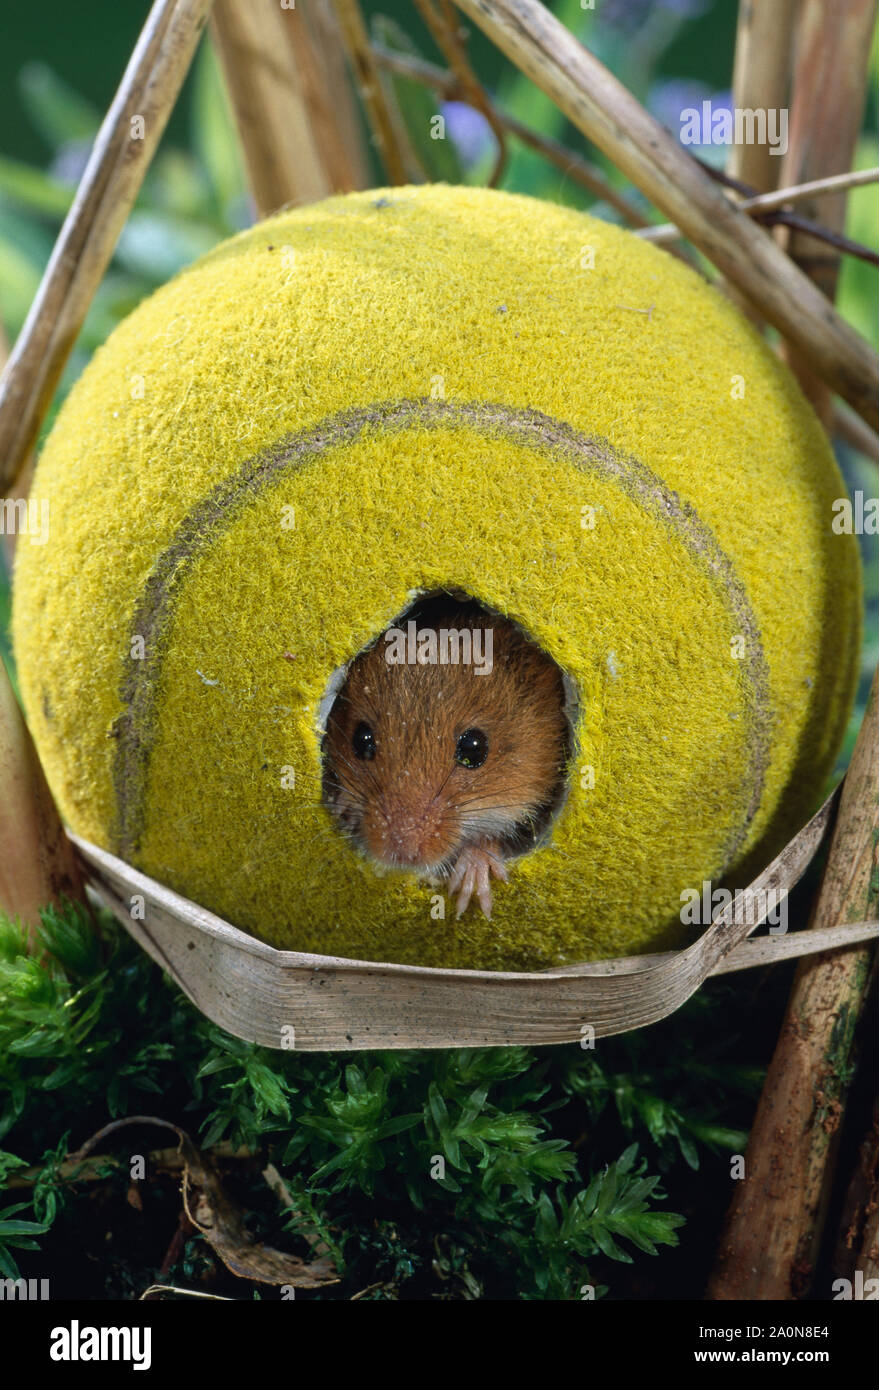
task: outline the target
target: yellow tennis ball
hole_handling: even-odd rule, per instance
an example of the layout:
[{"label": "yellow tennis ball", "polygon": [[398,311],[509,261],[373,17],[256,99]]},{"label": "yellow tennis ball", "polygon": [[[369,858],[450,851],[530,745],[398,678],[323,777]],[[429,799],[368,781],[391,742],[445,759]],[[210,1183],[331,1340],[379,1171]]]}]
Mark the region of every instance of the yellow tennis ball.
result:
[{"label": "yellow tennis ball", "polygon": [[[277,947],[430,965],[519,969],[659,948],[682,939],[681,895],[766,860],[809,814],[831,768],[853,697],[859,640],[860,582],[856,540],[831,528],[843,484],[822,431],[786,369],[734,307],[687,266],[624,231],[578,212],[517,196],[469,188],[422,186],[353,194],[276,216],[220,246],[142,304],[111,336],[70,394],[39,460],[33,496],[50,504],[49,543],[18,547],[13,633],[27,715],[59,807],[72,829]],[[568,795],[547,843],[513,861],[490,922],[472,908],[457,922],[437,886],[378,868],[349,844],[321,801],[321,709],[331,676],[403,611],[416,593],[458,588],[521,624],[570,676],[580,700]]]}]

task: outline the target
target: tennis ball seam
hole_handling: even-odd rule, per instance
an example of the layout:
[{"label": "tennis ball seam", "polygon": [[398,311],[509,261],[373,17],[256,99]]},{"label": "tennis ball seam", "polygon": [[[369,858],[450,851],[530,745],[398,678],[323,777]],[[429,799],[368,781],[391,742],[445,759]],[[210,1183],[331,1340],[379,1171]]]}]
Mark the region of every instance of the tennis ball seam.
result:
[{"label": "tennis ball seam", "polygon": [[239,465],[188,512],[149,573],[131,622],[120,690],[123,711],[115,720],[110,734],[116,741],[113,776],[116,814],[113,836],[114,851],[125,859],[135,859],[144,825],[151,748],[158,724],[155,714],[167,637],[173,624],[175,598],[199,554],[234,516],[291,468],[298,469],[328,450],[350,444],[371,430],[403,431],[411,427],[475,429],[543,452],[584,472],[595,471],[619,484],[637,505],[669,527],[707,577],[745,642],[738,667],[747,723],[745,742],[747,766],[743,780],[748,799],[721,851],[716,873],[722,874],[744,843],[761,802],[770,753],[771,713],[768,670],[757,619],[732,563],[694,506],[666,485],[646,464],[533,408],[518,408],[495,402],[454,402],[418,397],[348,408],[290,435]]}]

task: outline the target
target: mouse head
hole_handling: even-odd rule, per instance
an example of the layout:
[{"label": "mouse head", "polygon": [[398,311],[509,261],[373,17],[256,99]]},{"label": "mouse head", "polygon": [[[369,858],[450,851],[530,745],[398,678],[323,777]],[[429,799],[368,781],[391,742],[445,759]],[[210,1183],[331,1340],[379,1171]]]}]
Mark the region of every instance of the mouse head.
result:
[{"label": "mouse head", "polygon": [[461,603],[443,596],[423,601],[353,661],[330,712],[324,742],[326,804],[357,844],[373,858],[388,865],[436,873],[446,872],[463,845],[477,841],[498,841],[510,849],[524,846],[545,823],[561,786],[568,738],[563,679],[557,665],[514,624],[473,602]]}]

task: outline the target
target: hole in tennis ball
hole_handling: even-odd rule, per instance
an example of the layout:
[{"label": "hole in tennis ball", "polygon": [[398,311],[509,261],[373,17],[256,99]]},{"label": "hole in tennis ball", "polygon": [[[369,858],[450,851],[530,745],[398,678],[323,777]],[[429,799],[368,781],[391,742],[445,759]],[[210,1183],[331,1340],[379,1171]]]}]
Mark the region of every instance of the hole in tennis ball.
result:
[{"label": "hole in tennis ball", "polygon": [[405,611],[332,676],[320,705],[323,769],[323,801],[344,833],[379,862],[425,871],[453,860],[462,843],[481,840],[501,842],[505,858],[520,856],[546,843],[566,798],[579,704],[576,684],[519,623],[455,588],[417,593]]}]

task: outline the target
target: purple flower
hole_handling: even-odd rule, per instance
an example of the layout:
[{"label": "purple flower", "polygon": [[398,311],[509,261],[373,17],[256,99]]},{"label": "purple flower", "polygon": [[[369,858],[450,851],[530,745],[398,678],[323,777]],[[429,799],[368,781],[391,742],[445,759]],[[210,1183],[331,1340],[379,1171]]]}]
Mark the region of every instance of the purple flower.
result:
[{"label": "purple flower", "polygon": [[447,133],[453,142],[465,167],[472,167],[494,151],[495,145],[495,138],[490,126],[481,112],[463,102],[450,101],[442,103],[441,112],[446,122]]},{"label": "purple flower", "polygon": [[668,10],[684,19],[699,18],[709,7],[709,0],[605,0],[600,10],[600,17],[602,21],[612,27],[625,32],[634,32],[647,20],[650,10],[658,8]]},{"label": "purple flower", "polygon": [[706,12],[709,7],[709,0],[660,0],[661,5],[684,18],[690,19],[697,18]]},{"label": "purple flower", "polygon": [[706,83],[693,79],[670,79],[656,84],[650,91],[647,102],[648,108],[660,123],[676,136],[680,136],[682,113],[686,110],[694,108],[701,113],[703,101],[710,101],[713,114],[723,110],[732,111],[732,94],[729,90],[713,91]]}]

